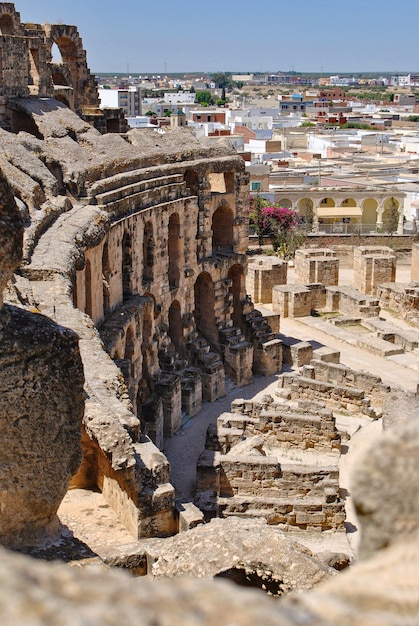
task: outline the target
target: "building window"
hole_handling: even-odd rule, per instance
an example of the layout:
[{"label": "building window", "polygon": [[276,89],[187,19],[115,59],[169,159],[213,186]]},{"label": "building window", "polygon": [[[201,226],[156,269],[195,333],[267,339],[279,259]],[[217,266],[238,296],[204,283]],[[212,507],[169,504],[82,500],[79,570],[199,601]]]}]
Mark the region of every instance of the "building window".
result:
[{"label": "building window", "polygon": [[251,191],[260,191],[261,189],[261,182],[251,182]]}]

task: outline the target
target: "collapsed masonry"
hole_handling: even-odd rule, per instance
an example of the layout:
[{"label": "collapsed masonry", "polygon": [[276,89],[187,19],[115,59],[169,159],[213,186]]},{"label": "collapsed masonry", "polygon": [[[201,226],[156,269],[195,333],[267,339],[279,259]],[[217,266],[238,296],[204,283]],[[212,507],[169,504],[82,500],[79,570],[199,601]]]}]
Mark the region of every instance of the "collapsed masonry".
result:
[{"label": "collapsed masonry", "polygon": [[208,428],[205,450],[199,458],[197,469],[196,503],[208,518],[236,516],[247,518],[261,517],[283,530],[292,531],[308,530],[320,532],[327,530],[343,530],[346,515],[344,500],[340,497],[338,464],[341,451],[341,434],[337,429],[334,414],[380,418],[391,389],[377,377],[362,371],[353,370],[341,364],[313,358],[309,364],[280,376],[276,400],[267,395],[262,401],[235,400],[231,406],[231,412],[222,414],[215,425]]}]

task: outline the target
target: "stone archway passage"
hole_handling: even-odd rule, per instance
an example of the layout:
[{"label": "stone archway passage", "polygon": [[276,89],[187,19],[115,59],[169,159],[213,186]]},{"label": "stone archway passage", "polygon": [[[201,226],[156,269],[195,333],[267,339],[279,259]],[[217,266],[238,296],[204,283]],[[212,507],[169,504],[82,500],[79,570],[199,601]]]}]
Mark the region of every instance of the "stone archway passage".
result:
[{"label": "stone archway passage", "polygon": [[171,288],[175,288],[179,287],[180,273],[180,264],[182,256],[180,233],[180,222],[178,213],[174,213],[169,217],[168,232],[168,254],[169,262],[168,273],[169,285]]},{"label": "stone archway passage", "polygon": [[132,239],[130,233],[125,231],[122,242],[122,268],[123,290],[123,294],[124,300],[128,299],[132,294],[132,276],[133,272],[132,253]]},{"label": "stone archway passage", "polygon": [[227,205],[222,205],[214,212],[212,221],[213,243],[213,252],[220,250],[233,250],[233,221],[234,219],[233,212]]},{"label": "stone archway passage", "polygon": [[195,321],[197,329],[209,342],[213,346],[218,346],[218,330],[215,321],[215,294],[214,285],[211,277],[208,272],[202,272],[198,277],[195,283],[194,291],[195,303]]},{"label": "stone archway passage", "polygon": [[184,342],[180,303],[175,299],[170,306],[168,315],[169,319],[169,335],[176,350],[182,356],[184,352]]},{"label": "stone archway passage", "polygon": [[153,230],[153,226],[151,221],[147,221],[144,228],[143,241],[143,283],[147,283],[153,281],[153,268],[154,260],[153,255],[154,251]]},{"label": "stone archway passage", "polygon": [[232,294],[233,298],[232,304],[233,308],[232,315],[233,325],[243,329],[243,320],[241,302],[243,287],[244,275],[242,266],[238,264],[234,264],[230,269],[228,273],[228,277],[231,281],[230,293]]}]

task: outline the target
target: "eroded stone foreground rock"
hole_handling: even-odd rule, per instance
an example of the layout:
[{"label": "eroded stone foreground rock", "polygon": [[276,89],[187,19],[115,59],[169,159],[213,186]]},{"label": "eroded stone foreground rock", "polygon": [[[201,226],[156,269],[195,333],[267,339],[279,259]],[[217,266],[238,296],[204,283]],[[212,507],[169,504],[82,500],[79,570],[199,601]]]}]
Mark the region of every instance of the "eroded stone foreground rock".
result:
[{"label": "eroded stone foreground rock", "polygon": [[8,185],[4,179],[0,178],[0,432],[0,543],[15,546],[36,541],[51,530],[58,507],[67,489],[72,475],[77,471],[81,458],[80,433],[84,407],[83,384],[84,380],[76,333],[57,325],[45,317],[13,306],[2,305],[4,286],[22,255],[22,226],[18,210]]},{"label": "eroded stone foreground rock", "polygon": [[267,525],[261,520],[230,517],[226,519],[213,519],[209,524],[199,526],[187,532],[163,541],[156,540],[146,549],[152,563],[148,573],[157,578],[171,578],[185,576],[204,578],[222,576],[245,586],[256,586],[265,589],[274,595],[311,588],[318,583],[333,575],[335,571],[314,558],[310,550],[298,544],[275,527]]},{"label": "eroded stone foreground rock", "polygon": [[[376,514],[371,518],[379,538],[389,525],[393,531],[386,548],[380,548],[380,541],[370,548],[375,551],[371,557],[311,590],[276,601],[255,590],[242,590],[224,582],[178,578],[168,581],[151,581],[143,578],[131,579],[123,573],[91,569],[80,570],[59,565],[50,565],[2,551],[0,555],[0,614],[4,623],[13,626],[18,624],[66,626],[78,623],[89,626],[104,623],[111,625],[171,626],[180,623],[195,626],[210,626],[222,624],[284,626],[388,626],[415,625],[419,623],[419,575],[417,564],[419,557],[419,533],[415,524],[399,525],[400,512],[417,522],[419,494],[419,470],[417,450],[419,435],[417,427],[413,425],[384,436],[377,446],[375,455],[369,449],[359,467],[358,479],[353,484],[354,496],[359,506],[362,501],[365,512],[375,504],[376,480],[382,469],[379,460],[386,456],[391,464],[398,458],[397,471],[388,474],[381,485],[381,497],[396,505],[386,507],[386,520]],[[175,563],[155,564],[173,574],[182,569],[183,555],[178,553],[180,568]],[[208,534],[208,551],[213,546],[213,560],[221,559],[213,538]],[[360,516],[363,531],[369,526],[368,513]],[[398,504],[402,498],[407,503],[400,508]],[[400,497],[392,500],[398,487]]]}]

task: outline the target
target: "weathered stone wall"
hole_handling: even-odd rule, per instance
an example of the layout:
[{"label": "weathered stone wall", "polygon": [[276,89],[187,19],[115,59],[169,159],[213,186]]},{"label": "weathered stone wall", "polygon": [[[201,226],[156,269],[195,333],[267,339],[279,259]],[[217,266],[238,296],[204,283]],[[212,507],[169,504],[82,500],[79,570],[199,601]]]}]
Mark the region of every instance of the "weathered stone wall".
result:
[{"label": "weathered stone wall", "polygon": [[316,249],[301,249],[296,251],[295,258],[295,283],[302,284],[320,283],[326,286],[337,285],[339,274],[339,260],[336,256],[336,252],[326,248],[320,248]]},{"label": "weathered stone wall", "polygon": [[[380,305],[384,309],[388,309],[395,312],[399,316],[407,321],[415,327],[419,327],[419,283],[411,283],[407,285],[393,282],[394,283],[382,283],[377,290],[377,295]],[[413,265],[412,272],[413,274]]]},{"label": "weathered stone wall", "polygon": [[396,258],[391,248],[384,246],[373,246],[369,247],[363,246],[359,246],[354,249],[354,287],[363,294],[376,295],[378,286],[382,283],[395,281],[396,265]]},{"label": "weathered stone wall", "polygon": [[[310,529],[318,531],[341,528],[345,518],[344,507],[339,498],[339,473],[337,463],[340,450],[340,439],[332,412],[321,408],[317,413],[301,408],[291,408],[268,397],[262,402],[237,400],[232,403],[232,412],[223,414],[218,418],[216,427],[208,427],[206,449],[200,456],[197,467],[196,502],[206,515],[263,517],[271,524],[279,525],[283,529]],[[306,459],[308,449],[336,452],[336,463],[318,466]],[[294,461],[291,450],[299,450]],[[286,459],[286,451],[290,451],[290,459]]]},{"label": "weathered stone wall", "polygon": [[288,263],[272,257],[264,257],[266,258],[249,259],[248,270],[246,280],[246,290],[254,302],[267,304],[272,302],[272,290],[275,285],[285,285],[287,282],[287,277]]},{"label": "weathered stone wall", "polygon": [[[4,125],[13,131],[26,130],[31,121],[20,113],[17,105],[20,98],[36,97],[45,98],[56,98],[80,114],[85,110],[97,109],[96,117],[103,117],[99,109],[99,101],[96,83],[87,66],[86,55],[80,36],[75,26],[30,24],[21,23],[20,16],[13,3],[0,3],[1,35],[0,45],[2,62],[0,72],[0,118]],[[55,43],[58,47],[62,58],[61,63],[52,63],[52,47]]]}]

